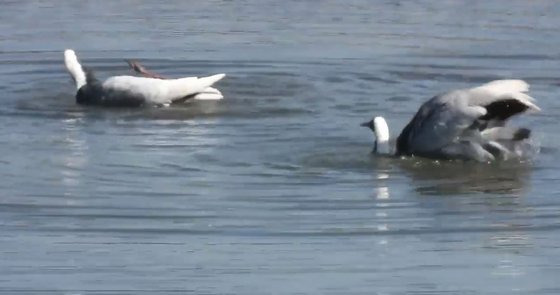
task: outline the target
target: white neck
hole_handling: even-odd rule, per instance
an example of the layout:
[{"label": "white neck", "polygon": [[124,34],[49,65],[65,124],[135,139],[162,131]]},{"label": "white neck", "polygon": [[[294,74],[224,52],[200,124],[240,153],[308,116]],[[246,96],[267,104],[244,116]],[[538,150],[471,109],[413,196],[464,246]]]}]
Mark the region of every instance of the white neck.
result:
[{"label": "white neck", "polygon": [[387,123],[383,117],[374,117],[374,126],[376,137],[376,153],[381,154],[390,154],[389,137],[389,129]]},{"label": "white neck", "polygon": [[86,84],[86,75],[80,64],[74,51],[70,49],[66,49],[64,53],[65,65],[68,71],[72,77],[76,84],[77,91]]}]

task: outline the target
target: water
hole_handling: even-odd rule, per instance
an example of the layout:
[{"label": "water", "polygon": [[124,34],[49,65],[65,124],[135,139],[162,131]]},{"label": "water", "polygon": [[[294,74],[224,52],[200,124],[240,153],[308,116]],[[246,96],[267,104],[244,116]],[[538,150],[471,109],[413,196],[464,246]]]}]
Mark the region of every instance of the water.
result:
[{"label": "water", "polygon": [[[457,1],[165,1],[2,1],[0,12],[0,198],[0,291],[4,294],[415,294],[559,294],[560,230],[558,111],[560,6],[554,1],[479,1],[464,3]],[[371,157],[372,135],[358,124],[379,113],[387,117],[393,134],[398,133],[423,101],[442,91],[479,84],[497,78],[522,78],[528,80],[543,112],[515,122],[532,128],[542,150],[531,162],[485,165]],[[62,49],[72,48],[101,78],[129,72],[123,58],[137,58],[151,70],[168,76],[229,74],[218,86],[227,98],[219,102],[196,102],[168,108],[120,109],[86,108],[75,104],[73,86],[62,64]]]}]

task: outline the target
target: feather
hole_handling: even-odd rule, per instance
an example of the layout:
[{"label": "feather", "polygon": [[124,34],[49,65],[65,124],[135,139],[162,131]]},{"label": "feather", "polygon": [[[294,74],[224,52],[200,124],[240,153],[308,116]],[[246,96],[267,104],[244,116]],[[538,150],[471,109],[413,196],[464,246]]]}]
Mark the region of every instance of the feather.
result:
[{"label": "feather", "polygon": [[77,89],[79,89],[86,84],[86,74],[79,62],[76,55],[74,51],[70,49],[64,50],[64,57],[65,65],[67,69],[74,81]]},{"label": "feather", "polygon": [[189,98],[202,99],[219,99],[223,98],[221,92],[211,86],[215,83],[224,78],[226,74],[219,74],[201,78],[195,77],[187,77],[175,79],[164,79],[148,77],[122,76],[117,76],[111,77],[101,83],[96,79],[91,71],[85,71],[79,62],[74,51],[69,49],[64,52],[65,64],[68,71],[76,83],[77,90],[76,99],[78,103],[85,104],[92,104],[110,106],[138,106],[147,104],[158,105],[168,105],[174,102],[181,101]]},{"label": "feather", "polygon": [[403,130],[397,139],[397,155],[416,155],[429,157],[454,158],[467,158],[479,161],[491,160],[499,154],[501,158],[507,157],[503,155],[511,146],[513,150],[519,141],[529,138],[530,130],[523,128],[514,128],[506,126],[508,119],[512,116],[531,111],[540,111],[534,99],[524,92],[529,90],[529,85],[521,80],[497,80],[474,88],[455,90],[434,97],[423,104],[416,114]]}]

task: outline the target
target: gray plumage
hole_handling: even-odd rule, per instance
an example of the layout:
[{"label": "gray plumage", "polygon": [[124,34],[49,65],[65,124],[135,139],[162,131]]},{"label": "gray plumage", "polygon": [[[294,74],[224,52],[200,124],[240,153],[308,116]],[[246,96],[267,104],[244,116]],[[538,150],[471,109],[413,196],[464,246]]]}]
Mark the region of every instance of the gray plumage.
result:
[{"label": "gray plumage", "polygon": [[402,131],[396,142],[396,155],[413,155],[431,158],[446,159],[464,159],[485,162],[497,159],[506,159],[514,155],[520,144],[530,136],[530,130],[525,128],[515,128],[507,125],[508,119],[515,115],[530,111],[537,111],[541,110],[534,104],[534,99],[525,93],[530,89],[528,84],[521,80],[496,80],[478,87],[451,91],[434,97],[423,104],[413,118]]}]

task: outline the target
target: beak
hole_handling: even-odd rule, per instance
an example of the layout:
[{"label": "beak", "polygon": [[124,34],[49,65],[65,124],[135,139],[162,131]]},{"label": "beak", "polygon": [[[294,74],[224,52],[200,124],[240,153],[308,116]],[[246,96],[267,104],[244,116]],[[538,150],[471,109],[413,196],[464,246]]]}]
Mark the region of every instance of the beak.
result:
[{"label": "beak", "polygon": [[370,121],[362,123],[361,125],[360,123],[360,126],[365,127],[369,127],[367,128],[373,129],[373,120],[370,120]]}]

